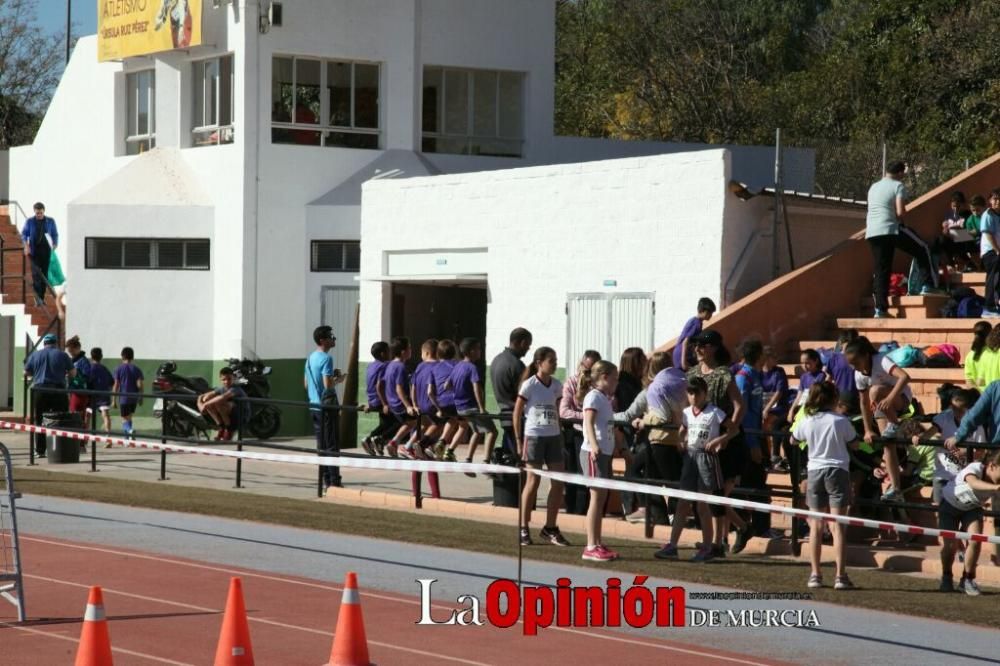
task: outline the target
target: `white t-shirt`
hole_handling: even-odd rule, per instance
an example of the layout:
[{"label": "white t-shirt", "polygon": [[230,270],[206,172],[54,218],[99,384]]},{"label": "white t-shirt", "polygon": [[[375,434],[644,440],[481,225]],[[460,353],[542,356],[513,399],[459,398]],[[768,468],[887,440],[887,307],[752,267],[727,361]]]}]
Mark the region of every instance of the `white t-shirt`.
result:
[{"label": "white t-shirt", "polygon": [[523,382],[519,389],[518,396],[525,401],[525,426],[524,433],[526,437],[540,437],[559,436],[561,432],[557,407],[562,394],[562,385],[555,377],[550,378],[550,385],[547,386],[534,375]]},{"label": "white t-shirt", "polygon": [[943,498],[955,508],[965,511],[973,510],[981,507],[985,497],[990,493],[982,493],[983,497],[972,489],[964,479],[969,475],[973,475],[982,480],[985,474],[985,465],[980,462],[974,462],[961,469],[958,473],[943,489],[942,494]]},{"label": "white t-shirt", "polygon": [[793,439],[808,443],[808,457],[807,470],[816,470],[834,468],[849,470],[850,460],[848,444],[858,439],[856,430],[850,420],[845,416],[831,412],[820,412],[801,419],[792,430]]},{"label": "white t-shirt", "polygon": [[704,450],[708,442],[720,436],[721,430],[721,424],[726,420],[726,415],[723,411],[712,404],[708,404],[702,411],[693,406],[686,407],[682,413],[682,423],[687,432],[687,446],[689,450]]},{"label": "white t-shirt", "polygon": [[[890,373],[897,366],[886,354],[875,354],[872,359],[872,368],[871,375],[865,375],[859,371],[855,370],[855,380],[856,386],[859,391],[866,391],[873,386],[884,386],[893,387],[898,383],[899,379]],[[912,393],[908,384],[903,390],[903,394],[908,400],[912,400]]]},{"label": "white t-shirt", "polygon": [[[956,456],[943,447],[940,447],[935,456],[935,465],[933,479],[952,480],[962,467]],[[941,433],[942,439],[947,439],[955,435],[958,429],[959,425],[955,420],[952,410],[948,409],[940,413],[933,418],[933,423]],[[986,441],[984,429],[980,426],[967,440],[982,443]]]},{"label": "white t-shirt", "polygon": [[[613,419],[614,413],[611,400],[602,392],[594,387],[585,397],[582,407],[584,412],[589,411],[595,411],[595,429],[598,447],[602,454],[612,455],[615,447]],[[584,428],[585,436],[588,429]]]}]

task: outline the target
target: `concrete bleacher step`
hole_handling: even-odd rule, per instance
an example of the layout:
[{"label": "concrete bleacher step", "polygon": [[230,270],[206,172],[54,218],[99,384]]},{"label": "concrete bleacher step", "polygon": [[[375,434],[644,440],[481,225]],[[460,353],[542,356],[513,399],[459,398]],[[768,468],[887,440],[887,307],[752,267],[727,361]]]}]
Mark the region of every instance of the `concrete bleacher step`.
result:
[{"label": "concrete bleacher step", "polygon": [[[924,319],[940,317],[941,310],[950,298],[946,295],[926,295],[924,296],[894,296],[889,299],[889,312],[893,317],[900,318]],[[861,300],[860,312],[865,316],[872,313],[874,308],[874,300],[870,296]]]}]

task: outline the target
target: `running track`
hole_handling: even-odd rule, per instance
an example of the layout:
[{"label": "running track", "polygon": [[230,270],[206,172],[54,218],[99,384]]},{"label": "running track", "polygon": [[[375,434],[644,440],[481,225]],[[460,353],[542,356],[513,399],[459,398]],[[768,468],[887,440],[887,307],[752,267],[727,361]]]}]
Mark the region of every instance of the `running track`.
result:
[{"label": "running track", "polygon": [[[206,664],[213,659],[230,577],[242,576],[254,651],[258,664],[322,664],[328,659],[342,588],[326,582],[245,569],[110,546],[103,546],[25,534],[21,536],[30,622],[25,626],[12,625],[11,606],[0,606],[0,662],[7,666],[72,663],[88,588],[95,583],[102,586],[117,664]],[[537,637],[524,637],[517,626],[507,631],[490,626],[461,628],[418,626],[419,600],[415,597],[365,591],[362,574],[362,603],[372,660],[378,664],[490,664],[523,663],[556,664],[583,661],[621,663],[625,654],[629,663],[714,664],[760,664],[776,662],[724,653],[710,648],[595,630],[549,629]],[[436,603],[441,614],[447,606]]]}]

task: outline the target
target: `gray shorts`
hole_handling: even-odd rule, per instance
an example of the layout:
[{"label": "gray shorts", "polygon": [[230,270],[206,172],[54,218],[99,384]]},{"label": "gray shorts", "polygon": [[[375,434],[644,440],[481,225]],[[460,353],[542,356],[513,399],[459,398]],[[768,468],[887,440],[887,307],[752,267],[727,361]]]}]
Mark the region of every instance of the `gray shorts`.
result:
[{"label": "gray shorts", "polygon": [[849,471],[839,468],[822,468],[807,471],[807,490],[806,497],[807,505],[811,510],[818,511],[828,507],[841,509],[849,506],[851,502],[851,487]]},{"label": "gray shorts", "polygon": [[474,433],[486,435],[491,434],[496,434],[497,431],[492,419],[484,415],[477,409],[471,409],[467,410],[459,410],[458,415],[467,422]]},{"label": "gray shorts", "polygon": [[528,463],[540,466],[544,464],[550,468],[554,465],[564,465],[564,441],[561,435],[554,436],[526,437],[524,441],[524,460]]},{"label": "gray shorts", "polygon": [[723,479],[721,465],[718,454],[710,453],[703,450],[695,449],[688,451],[684,457],[680,483],[680,488],[685,491],[713,494],[720,494],[723,488]]},{"label": "gray shorts", "polygon": [[579,460],[581,468],[581,472],[584,476],[596,478],[611,479],[611,464],[612,456],[610,455],[601,453],[597,455],[596,461],[592,459],[589,448],[585,447],[580,450]]}]

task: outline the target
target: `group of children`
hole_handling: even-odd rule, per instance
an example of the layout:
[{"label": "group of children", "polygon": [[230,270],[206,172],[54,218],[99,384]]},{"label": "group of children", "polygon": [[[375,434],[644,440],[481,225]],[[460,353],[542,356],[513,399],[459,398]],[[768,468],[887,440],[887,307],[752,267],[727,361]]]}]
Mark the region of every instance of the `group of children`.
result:
[{"label": "group of children", "polygon": [[[70,392],[69,411],[81,414],[85,429],[90,428],[90,419],[100,416],[103,430],[110,435],[112,427],[111,409],[117,408],[122,422],[122,431],[125,436],[132,436],[134,432],[133,418],[137,407],[142,404],[144,377],[142,371],[134,362],[134,349],[125,346],[120,353],[120,363],[113,373],[103,364],[104,356],[101,347],[95,347],[90,350],[89,358],[82,348],[82,344],[78,336],[74,336],[66,341],[66,351],[72,361],[76,372],[69,385]],[[103,392],[108,395],[98,395],[72,392],[75,389]]]},{"label": "group of children", "polygon": [[1000,247],[1000,189],[994,189],[987,198],[977,194],[967,201],[963,192],[954,192],[951,197],[949,212],[941,225],[942,232],[934,247],[943,257],[943,261],[954,271],[986,270],[983,316],[989,318],[1000,317]]}]

